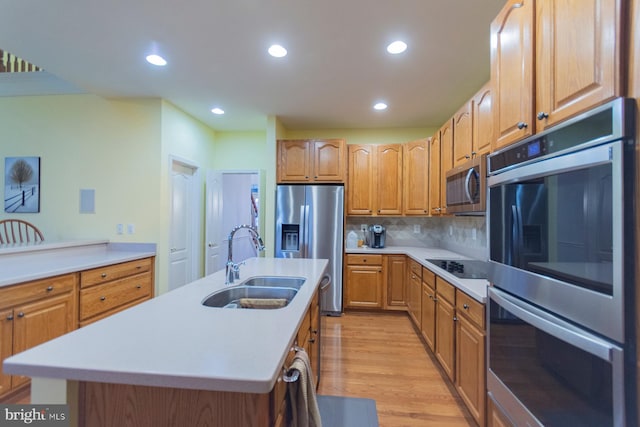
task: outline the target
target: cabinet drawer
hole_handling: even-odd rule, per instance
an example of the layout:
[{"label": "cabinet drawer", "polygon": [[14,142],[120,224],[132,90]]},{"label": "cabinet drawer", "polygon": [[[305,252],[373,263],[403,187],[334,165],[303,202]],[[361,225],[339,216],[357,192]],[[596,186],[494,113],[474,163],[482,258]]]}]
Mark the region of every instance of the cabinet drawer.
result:
[{"label": "cabinet drawer", "polygon": [[421,277],[422,273],[422,266],[417,262],[411,259],[408,260],[409,269],[415,276],[420,277]]},{"label": "cabinet drawer", "polygon": [[347,264],[352,265],[359,265],[363,264],[368,265],[382,265],[382,255],[372,255],[352,254],[348,254],[347,257]]},{"label": "cabinet drawer", "polygon": [[80,290],[80,320],[82,321],[105,312],[139,299],[151,296],[151,274],[147,272],[101,285]]},{"label": "cabinet drawer", "polygon": [[77,279],[77,275],[73,273],[24,283],[0,288],[0,306],[6,307],[51,296],[62,294],[74,290],[75,284]]},{"label": "cabinet drawer", "polygon": [[484,331],[485,327],[485,309],[483,304],[475,300],[463,292],[459,290],[456,293],[456,308],[458,313],[464,313],[469,320],[482,330]]},{"label": "cabinet drawer", "polygon": [[424,267],[422,269],[422,281],[428,285],[433,289],[437,288],[436,287],[436,275],[430,270]]},{"label": "cabinet drawer", "polygon": [[438,276],[436,279],[436,290],[438,295],[438,299],[442,298],[453,304],[451,305],[455,304],[455,287],[449,283]]},{"label": "cabinet drawer", "polygon": [[80,287],[84,288],[106,282],[141,273],[151,270],[152,257],[128,262],[100,267],[93,269],[80,272]]}]

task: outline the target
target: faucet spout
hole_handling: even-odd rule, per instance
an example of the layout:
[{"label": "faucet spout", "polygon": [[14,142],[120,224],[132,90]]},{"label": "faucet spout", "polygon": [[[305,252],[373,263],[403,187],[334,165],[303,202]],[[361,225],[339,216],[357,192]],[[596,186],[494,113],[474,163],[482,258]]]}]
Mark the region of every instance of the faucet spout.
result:
[{"label": "faucet spout", "polygon": [[239,279],[239,268],[242,263],[235,263],[233,260],[233,239],[236,232],[241,229],[247,229],[250,233],[258,251],[263,251],[265,248],[263,241],[255,227],[251,225],[243,224],[234,227],[228,235],[228,259],[226,265],[226,284],[233,284],[235,279]]}]

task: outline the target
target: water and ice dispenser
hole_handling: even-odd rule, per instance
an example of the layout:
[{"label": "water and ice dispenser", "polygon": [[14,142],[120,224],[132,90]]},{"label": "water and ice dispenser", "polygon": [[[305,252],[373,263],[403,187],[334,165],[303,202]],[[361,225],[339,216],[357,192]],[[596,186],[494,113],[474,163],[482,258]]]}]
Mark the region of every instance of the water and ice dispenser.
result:
[{"label": "water and ice dispenser", "polygon": [[280,240],[281,238],[281,251],[300,251],[300,224],[282,224],[281,233]]}]

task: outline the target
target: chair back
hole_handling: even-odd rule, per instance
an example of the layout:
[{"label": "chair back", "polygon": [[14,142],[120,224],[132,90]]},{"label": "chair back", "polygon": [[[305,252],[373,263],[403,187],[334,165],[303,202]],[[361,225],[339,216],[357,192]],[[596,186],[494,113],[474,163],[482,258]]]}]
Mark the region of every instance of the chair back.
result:
[{"label": "chair back", "polygon": [[0,220],[0,244],[30,243],[42,241],[44,240],[42,233],[39,229],[29,222],[17,219]]}]

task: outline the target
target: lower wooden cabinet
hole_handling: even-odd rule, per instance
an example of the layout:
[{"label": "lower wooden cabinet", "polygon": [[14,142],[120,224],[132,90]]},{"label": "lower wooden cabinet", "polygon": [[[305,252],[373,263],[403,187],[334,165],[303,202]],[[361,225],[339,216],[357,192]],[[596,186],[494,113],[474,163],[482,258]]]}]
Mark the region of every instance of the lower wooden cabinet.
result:
[{"label": "lower wooden cabinet", "polygon": [[153,257],[86,270],[80,273],[79,326],[85,326],[89,324],[147,300],[153,297]]},{"label": "lower wooden cabinet", "polygon": [[[1,362],[7,357],[21,352],[71,331],[76,328],[77,312],[77,274],[68,274],[6,287],[0,289],[0,340],[0,352]],[[0,362],[0,398],[13,392],[29,382],[28,377],[3,375]]]},{"label": "lower wooden cabinet", "polygon": [[423,268],[422,275],[422,314],[421,333],[427,345],[432,352],[435,351],[436,317],[436,304],[435,281],[435,274],[430,271],[430,270]]},{"label": "lower wooden cabinet", "polygon": [[385,309],[390,310],[406,310],[406,295],[405,285],[406,257],[403,255],[386,255],[383,260],[383,265],[387,271],[386,278],[386,300]]},{"label": "lower wooden cabinet", "polygon": [[436,281],[436,318],[435,325],[436,329],[435,336],[435,355],[448,377],[453,381],[455,380],[455,324],[454,301],[451,301],[449,292],[453,286],[437,276]]},{"label": "lower wooden cabinet", "polygon": [[408,293],[407,304],[408,312],[414,323],[419,329],[422,321],[422,307],[421,303],[422,295],[422,268],[420,264],[409,258],[407,269],[407,295]]},{"label": "lower wooden cabinet", "polygon": [[347,254],[345,285],[345,308],[383,308],[383,285],[384,281],[383,270],[382,255],[365,255]]}]

